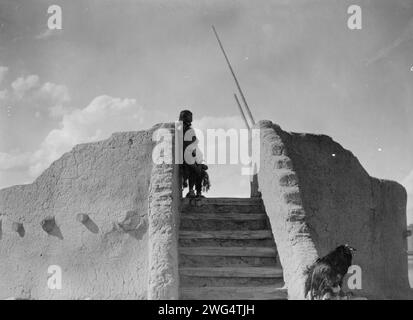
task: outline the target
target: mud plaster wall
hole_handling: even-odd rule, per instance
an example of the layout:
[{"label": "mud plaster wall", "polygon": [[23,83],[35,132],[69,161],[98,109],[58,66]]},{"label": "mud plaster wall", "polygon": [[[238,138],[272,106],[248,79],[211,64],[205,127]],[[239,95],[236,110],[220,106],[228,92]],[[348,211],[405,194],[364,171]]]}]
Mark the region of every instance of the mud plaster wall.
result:
[{"label": "mud plaster wall", "polygon": [[413,252],[413,225],[409,225],[409,226],[408,230],[409,229],[411,233],[409,237],[408,235],[408,250],[411,252]]},{"label": "mud plaster wall", "polygon": [[[12,187],[0,190],[0,217],[1,221],[0,242],[0,299],[12,297],[35,299],[110,299],[147,299],[149,258],[148,251],[148,197],[153,164],[152,159],[152,134],[156,127],[146,131],[116,133],[106,140],[98,142],[79,145],[56,161],[32,184]],[[50,290],[47,285],[49,265],[59,265],[62,269],[62,290]],[[56,227],[49,234],[41,228],[41,221],[48,217],[55,217]],[[12,225],[17,222],[23,224],[24,230],[14,231]],[[90,218],[83,222],[79,221],[78,213]]]},{"label": "mud plaster wall", "polygon": [[[150,187],[149,204],[149,271],[148,294],[148,299],[165,300],[169,299],[174,300],[179,299],[178,245],[180,209],[181,193],[182,195],[179,174],[179,168],[174,161],[169,164],[165,163],[153,165]],[[171,150],[171,158],[174,159],[174,130],[171,124],[166,124],[162,128],[168,129],[171,135],[164,135],[172,140],[161,140],[172,146]]]},{"label": "mud plaster wall", "polygon": [[303,270],[318,257],[326,254],[340,244],[348,243],[358,250],[352,262],[362,268],[362,289],[354,292],[369,298],[412,298],[408,283],[407,256],[407,241],[403,235],[406,229],[406,191],[399,183],[371,178],[350,151],[346,150],[328,136],[307,134],[287,133],[270,121],[261,121],[257,125],[261,130],[261,147],[260,170],[258,174],[259,186],[270,221],[284,271],[290,299],[302,299],[304,282]]}]

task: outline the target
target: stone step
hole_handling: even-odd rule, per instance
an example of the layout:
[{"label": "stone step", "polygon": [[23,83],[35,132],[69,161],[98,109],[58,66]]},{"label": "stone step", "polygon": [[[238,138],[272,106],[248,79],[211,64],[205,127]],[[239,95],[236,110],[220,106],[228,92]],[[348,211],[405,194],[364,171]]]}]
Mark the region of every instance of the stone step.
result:
[{"label": "stone step", "polygon": [[186,212],[195,213],[260,213],[264,214],[265,212],[263,205],[259,204],[228,204],[221,205],[217,204],[204,204],[199,206],[189,205],[182,205],[181,212],[186,213]]},{"label": "stone step", "polygon": [[204,287],[200,288],[196,287],[181,287],[180,294],[180,299],[197,300],[287,300],[287,290],[276,286],[255,286],[253,287]]},{"label": "stone step", "polygon": [[246,256],[255,257],[275,257],[277,253],[275,246],[273,247],[185,247],[179,249],[179,253],[183,255],[211,256],[239,256],[248,257]]},{"label": "stone step", "polygon": [[282,269],[274,267],[233,267],[221,267],[180,267],[180,284],[184,287],[199,287],[244,286],[259,286],[272,285],[280,287],[284,285],[283,278]]},{"label": "stone step", "polygon": [[206,231],[211,231],[228,230],[226,231],[235,230],[239,231],[244,230],[263,230],[268,229],[269,224],[266,219],[254,220],[223,220],[201,219],[186,219],[186,217],[182,217],[180,223],[180,230]]},{"label": "stone step", "polygon": [[185,205],[196,205],[198,206],[203,205],[207,205],[211,204],[216,205],[248,205],[252,204],[257,205],[261,205],[263,202],[261,198],[240,198],[212,197],[207,197],[205,198],[183,198],[182,200],[182,204]]},{"label": "stone step", "polygon": [[245,286],[249,287],[254,286],[266,286],[271,285],[279,287],[282,287],[284,284],[282,277],[271,277],[273,278],[265,277],[217,277],[213,276],[209,277],[200,277],[192,276],[180,275],[180,285],[184,287],[226,287],[230,286],[235,287],[241,287]]},{"label": "stone step", "polygon": [[187,238],[183,239],[179,239],[179,247],[199,247],[208,246],[231,247],[248,246],[267,247],[274,247],[274,241],[272,238],[260,239],[228,239],[206,238],[208,239],[202,238]]},{"label": "stone step", "polygon": [[237,198],[206,198],[202,199],[184,199],[181,208],[181,216],[179,238],[179,270],[181,299],[287,299],[287,291],[281,288],[284,284],[282,268],[277,261],[277,252],[263,203],[261,199]]},{"label": "stone step", "polygon": [[273,267],[184,267],[179,270],[180,275],[184,276],[205,277],[228,277],[232,278],[237,277],[244,277],[271,278],[283,278],[283,272],[281,268]]},{"label": "stone step", "polygon": [[181,212],[206,213],[261,213],[265,214],[265,209],[263,203],[261,199],[251,198],[204,198],[202,199],[183,199],[181,206]]},{"label": "stone step", "polygon": [[277,265],[277,252],[275,247],[214,247],[204,247],[181,247],[179,250],[179,263],[180,267],[195,267],[202,266],[206,267],[233,266],[244,267],[248,266],[255,267],[273,266]]},{"label": "stone step", "polygon": [[206,220],[227,221],[225,220],[234,221],[246,221],[263,220],[267,220],[267,215],[263,213],[240,213],[224,212],[222,213],[184,213],[181,215],[181,219],[198,220]]},{"label": "stone step", "polygon": [[255,239],[272,239],[272,234],[270,230],[254,230],[252,231],[180,231],[179,235],[181,239],[237,239],[244,239],[248,240]]},{"label": "stone step", "polygon": [[268,257],[242,256],[213,256],[191,255],[185,255],[179,254],[179,267],[200,267],[198,266],[211,267],[234,266],[241,267],[267,267],[276,266],[278,262],[276,256]]}]

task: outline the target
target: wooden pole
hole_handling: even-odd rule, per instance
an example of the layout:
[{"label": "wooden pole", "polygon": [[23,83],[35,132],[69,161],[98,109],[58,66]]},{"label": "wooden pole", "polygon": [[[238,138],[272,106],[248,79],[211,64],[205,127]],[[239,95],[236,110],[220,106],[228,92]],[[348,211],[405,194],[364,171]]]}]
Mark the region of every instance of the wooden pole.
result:
[{"label": "wooden pole", "polygon": [[255,122],[251,112],[244,95],[236,76],[234,71],[228,58],[222,44],[217,32],[214,26],[212,26],[212,28],[225,58],[231,73],[234,79],[240,95],[242,99],[250,119],[253,126]]},{"label": "wooden pole", "polygon": [[[238,90],[243,102],[251,123],[252,125],[250,126],[237,96],[235,93],[234,96],[242,116],[248,129],[251,131],[251,126],[255,125],[255,121],[246,100],[237,78],[233,69],[226,53],[217,32],[214,26],[212,26],[213,31],[224,56],[228,66],[236,84]],[[261,197],[261,193],[259,192],[258,179],[257,175],[255,174],[251,177],[250,184],[250,196],[253,198],[257,197]]]},{"label": "wooden pole", "polygon": [[251,130],[251,128],[247,120],[245,115],[238,98],[236,94],[237,93],[234,93],[234,97],[238,106],[240,112],[247,128],[247,129]]}]

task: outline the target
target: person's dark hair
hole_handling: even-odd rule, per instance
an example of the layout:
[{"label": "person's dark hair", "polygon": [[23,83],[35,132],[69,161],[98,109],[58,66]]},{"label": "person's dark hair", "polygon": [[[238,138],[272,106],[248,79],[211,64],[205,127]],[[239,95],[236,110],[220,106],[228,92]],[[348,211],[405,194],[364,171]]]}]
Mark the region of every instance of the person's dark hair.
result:
[{"label": "person's dark hair", "polygon": [[188,122],[192,122],[189,119],[193,120],[192,119],[192,112],[188,110],[182,110],[180,113],[179,117],[179,121]]}]

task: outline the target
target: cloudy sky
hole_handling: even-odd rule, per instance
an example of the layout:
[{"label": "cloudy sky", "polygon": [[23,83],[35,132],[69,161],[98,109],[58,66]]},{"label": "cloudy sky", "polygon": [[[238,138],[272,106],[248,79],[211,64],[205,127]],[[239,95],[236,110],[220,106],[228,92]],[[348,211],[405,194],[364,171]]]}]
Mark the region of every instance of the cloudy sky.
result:
[{"label": "cloudy sky", "polygon": [[[241,1],[227,0],[189,1],[85,0],[81,1],[13,0],[0,0],[0,188],[33,181],[50,163],[77,143],[107,138],[112,132],[145,129],[156,123],[175,120],[181,108],[186,105],[193,111],[200,127],[243,128],[233,99],[234,85],[211,30],[212,23],[217,28],[238,75],[256,119],[269,119],[281,125],[285,130],[328,134],[353,152],[371,175],[401,182],[413,193],[413,55],[413,0],[371,1],[294,0]],[[248,195],[248,179],[240,177],[239,166],[228,166],[224,168],[212,168],[213,195]],[[63,30],[51,31],[47,29],[48,7],[53,4],[61,5],[63,12]],[[362,9],[362,30],[350,30],[347,26],[347,6],[357,3]]]}]

